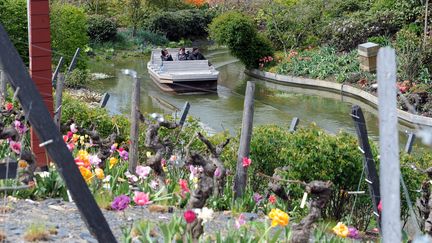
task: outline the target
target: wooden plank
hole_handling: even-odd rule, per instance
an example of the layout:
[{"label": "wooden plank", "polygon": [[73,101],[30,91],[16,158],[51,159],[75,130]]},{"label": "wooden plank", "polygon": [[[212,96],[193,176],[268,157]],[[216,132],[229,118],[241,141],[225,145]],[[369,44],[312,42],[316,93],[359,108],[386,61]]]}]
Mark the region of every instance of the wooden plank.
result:
[{"label": "wooden plank", "polygon": [[29,50],[30,52],[30,56],[37,57],[39,56],[44,57],[51,56],[51,46],[50,42],[44,42],[42,43],[37,43],[33,44],[31,49]]},{"label": "wooden plank", "polygon": [[[372,202],[374,213],[376,218],[376,222],[380,222],[379,212],[377,208],[380,201],[380,187],[378,174],[376,168],[376,164],[373,158],[372,152],[370,147],[366,125],[363,113],[361,109],[358,105],[353,105],[351,115],[354,121],[355,127],[359,142],[360,148],[362,152],[364,158],[364,162],[366,178],[370,195]],[[378,224],[379,229],[381,224]]]},{"label": "wooden plank", "polygon": [[32,15],[46,15],[48,12],[49,14],[49,4],[43,1],[32,1],[32,4],[29,5],[29,14]]},{"label": "wooden plank", "polygon": [[75,203],[81,214],[82,218],[86,224],[90,232],[96,237],[99,242],[116,242],[116,241],[100,209],[96,203],[86,183],[81,175],[72,155],[67,148],[60,133],[55,125],[51,116],[40,95],[31,79],[27,70],[18,53],[8,37],[6,32],[0,23],[0,46],[4,47],[0,53],[0,69],[12,74],[9,81],[14,90],[19,89],[17,97],[25,113],[28,114],[28,119],[33,129],[36,133],[41,142],[53,139],[53,142],[45,146],[52,160],[56,165],[57,169],[62,176],[67,187],[70,191]]},{"label": "wooden plank", "polygon": [[31,26],[35,29],[46,29],[47,25],[48,27],[50,23],[50,20],[49,15],[45,14],[41,15],[34,15],[33,13],[32,18]]},{"label": "wooden plank", "polygon": [[4,71],[0,71],[0,95],[2,100],[5,101],[7,98],[7,82],[6,73]]},{"label": "wooden plank", "polygon": [[56,81],[58,73],[59,73],[60,69],[64,62],[64,58],[62,57],[60,57],[60,59],[56,68],[52,76],[52,84],[54,88],[56,85],[55,81]]},{"label": "wooden plank", "polygon": [[17,162],[11,162],[7,163],[0,163],[0,179],[15,178],[16,178],[17,174],[18,164]]},{"label": "wooden plank", "polygon": [[109,93],[104,93],[104,94],[100,102],[100,107],[103,108],[105,107],[110,97]]},{"label": "wooden plank", "polygon": [[411,133],[408,134],[408,139],[406,144],[405,147],[404,151],[409,154],[412,152],[412,148],[415,141],[416,136],[415,135],[415,134],[411,132]]},{"label": "wooden plank", "polygon": [[245,94],[244,106],[242,124],[242,128],[238,153],[235,181],[234,182],[235,198],[240,198],[244,193],[246,187],[247,173],[247,168],[243,167],[242,161],[244,157],[249,157],[250,149],[250,143],[252,134],[253,124],[254,104],[254,100],[255,84],[249,80],[247,83]]},{"label": "wooden plank", "polygon": [[44,29],[38,29],[32,30],[32,34],[31,35],[30,40],[32,44],[39,43],[46,43],[50,42],[50,29],[48,28]]},{"label": "wooden plank", "polygon": [[139,127],[140,119],[139,121],[140,107],[140,86],[141,88],[140,80],[137,76],[137,74],[135,71],[129,70],[129,75],[133,77],[134,81],[134,87],[132,96],[131,109],[131,120],[130,139],[129,162],[129,168],[128,168],[131,173],[135,173],[136,168],[138,161],[138,156],[139,152],[138,149]]},{"label": "wooden plank", "polygon": [[289,132],[294,132],[297,128],[297,126],[299,122],[299,118],[295,117],[294,117],[290,125]]},{"label": "wooden plank", "polygon": [[[30,57],[30,60],[32,64],[31,66],[31,70],[33,71],[37,71],[50,70],[51,72],[51,56],[39,56],[37,57]],[[46,67],[48,66],[49,68]]]},{"label": "wooden plank", "polygon": [[378,88],[379,133],[380,155],[380,181],[385,182],[380,185],[382,204],[383,209],[381,214],[382,230],[383,243],[397,242],[401,242],[402,238],[401,232],[402,228],[400,214],[400,174],[399,151],[399,142],[397,124],[398,124],[397,115],[396,62],[396,57],[395,50],[389,47],[385,47],[380,49],[378,53],[378,66],[377,70]]},{"label": "wooden plank", "polygon": [[77,48],[75,53],[67,70],[67,74],[68,74],[75,69],[77,61],[77,59],[79,56],[80,52],[80,48]]},{"label": "wooden plank", "polygon": [[62,74],[59,74],[59,77],[56,85],[55,100],[54,119],[54,121],[60,132],[61,122],[62,102],[62,96],[64,84],[64,78]]},{"label": "wooden plank", "polygon": [[190,104],[187,100],[182,110],[180,119],[179,124],[181,128],[184,124],[188,114],[190,108]]}]

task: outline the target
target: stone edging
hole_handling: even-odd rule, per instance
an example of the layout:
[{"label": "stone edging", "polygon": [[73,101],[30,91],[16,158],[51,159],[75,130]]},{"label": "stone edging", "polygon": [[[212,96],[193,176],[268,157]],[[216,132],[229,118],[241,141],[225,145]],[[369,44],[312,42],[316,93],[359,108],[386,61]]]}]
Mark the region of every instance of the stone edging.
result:
[{"label": "stone edging", "polygon": [[[340,94],[354,97],[355,98],[360,99],[369,103],[375,107],[377,107],[378,103],[378,98],[375,96],[367,92],[349,85],[343,84],[327,81],[305,78],[292,76],[283,75],[262,71],[255,69],[250,70],[245,70],[245,73],[253,77],[284,84],[288,84],[293,86],[297,86],[313,88],[317,88],[323,90],[340,93]],[[399,109],[397,110],[398,118],[404,121],[412,124],[428,126],[432,126],[432,118],[413,114],[407,112]]]}]

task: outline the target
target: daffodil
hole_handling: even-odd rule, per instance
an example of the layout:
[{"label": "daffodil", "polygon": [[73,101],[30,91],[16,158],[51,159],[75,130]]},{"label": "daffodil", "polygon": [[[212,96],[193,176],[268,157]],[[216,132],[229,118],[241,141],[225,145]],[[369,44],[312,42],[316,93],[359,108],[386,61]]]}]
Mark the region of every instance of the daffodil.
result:
[{"label": "daffodil", "polygon": [[274,227],[278,225],[285,226],[289,223],[289,218],[288,214],[281,210],[276,208],[277,209],[272,209],[268,216],[272,221],[271,226]]},{"label": "daffodil", "polygon": [[349,234],[349,230],[347,226],[341,222],[337,222],[339,223],[332,229],[335,234],[341,237],[346,238]]}]

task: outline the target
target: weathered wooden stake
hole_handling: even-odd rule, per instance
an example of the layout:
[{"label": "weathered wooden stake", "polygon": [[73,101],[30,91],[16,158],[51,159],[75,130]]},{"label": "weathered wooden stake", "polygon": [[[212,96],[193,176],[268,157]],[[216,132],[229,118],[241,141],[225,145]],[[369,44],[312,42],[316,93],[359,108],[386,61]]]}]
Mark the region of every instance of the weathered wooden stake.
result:
[{"label": "weathered wooden stake", "polygon": [[247,174],[247,168],[243,167],[243,163],[242,161],[244,157],[249,157],[250,149],[250,144],[253,126],[254,100],[255,84],[249,80],[247,83],[245,94],[244,106],[242,124],[242,128],[239,148],[237,161],[235,181],[234,182],[235,198],[240,198],[243,194],[246,186]]},{"label": "weathered wooden stake", "polygon": [[52,119],[47,107],[44,102],[34,83],[30,77],[27,69],[10,40],[3,26],[0,23],[0,45],[3,49],[0,53],[0,69],[3,69],[6,73],[10,73],[10,84],[14,90],[19,89],[17,97],[32,127],[36,133],[40,141],[44,142],[49,140],[53,140],[53,142],[45,146],[51,158],[56,164],[57,169],[62,176],[66,185],[70,191],[77,207],[81,214],[82,218],[90,232],[96,237],[99,242],[116,242],[116,241],[102,213],[75,163],[72,155],[69,151]]},{"label": "weathered wooden stake", "polygon": [[131,106],[131,122],[130,139],[131,145],[130,143],[129,160],[129,171],[134,174],[138,161],[138,143],[139,131],[139,127],[140,119],[139,121],[140,107],[140,80],[137,76],[137,72],[130,70],[129,71],[134,80],[134,86],[132,99]]},{"label": "weathered wooden stake", "polygon": [[52,83],[53,87],[56,87],[56,80],[59,73],[60,69],[64,62],[64,58],[62,57],[61,56],[58,64],[53,74],[52,79]]},{"label": "weathered wooden stake", "polygon": [[72,60],[68,68],[67,73],[68,74],[72,71],[73,71],[76,66],[78,55],[79,57],[80,52],[80,48],[77,48]]},{"label": "weathered wooden stake", "polygon": [[378,99],[379,121],[379,130],[380,134],[379,138],[380,150],[380,180],[385,183],[381,184],[380,188],[382,199],[382,228],[383,242],[401,242],[401,236],[400,201],[400,177],[399,150],[397,122],[397,111],[396,72],[396,59],[395,50],[389,47],[385,47],[380,49],[378,53],[378,67],[377,71],[378,85]]},{"label": "weathered wooden stake", "polygon": [[64,82],[64,76],[61,74],[59,74],[58,80],[56,84],[55,101],[54,117],[54,121],[60,132],[61,123],[61,119],[62,101],[62,97]]},{"label": "weathered wooden stake", "polygon": [[179,124],[181,128],[184,124],[188,114],[190,107],[190,105],[188,101],[187,101],[184,106],[182,110],[180,119]]},{"label": "weathered wooden stake", "polygon": [[299,122],[299,118],[295,117],[294,117],[290,125],[289,132],[294,132],[297,128],[297,126]]},{"label": "weathered wooden stake", "polygon": [[[380,201],[380,187],[379,178],[376,169],[376,164],[373,158],[372,152],[370,147],[366,125],[363,113],[360,107],[356,105],[352,106],[352,111],[351,115],[354,121],[361,151],[364,157],[364,163],[366,175],[366,179],[368,183],[369,192],[371,197],[373,206],[374,214],[376,218],[376,222],[381,222],[377,208]],[[380,223],[377,226],[380,227]]]},{"label": "weathered wooden stake", "polygon": [[416,137],[414,133],[411,132],[408,136],[408,139],[406,144],[405,147],[404,151],[409,154],[412,152],[412,148]]},{"label": "weathered wooden stake", "polygon": [[3,100],[4,102],[7,98],[7,82],[6,73],[4,71],[0,71],[0,93],[1,97]]},{"label": "weathered wooden stake", "polygon": [[104,94],[100,102],[100,107],[103,108],[105,107],[110,97],[109,93],[104,93]]}]

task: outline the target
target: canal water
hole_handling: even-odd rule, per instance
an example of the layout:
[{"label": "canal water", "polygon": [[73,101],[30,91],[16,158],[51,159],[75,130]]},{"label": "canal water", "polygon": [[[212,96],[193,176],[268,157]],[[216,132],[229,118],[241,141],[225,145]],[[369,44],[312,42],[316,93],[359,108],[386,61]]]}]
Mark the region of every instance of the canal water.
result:
[{"label": "canal water", "polygon": [[[113,114],[128,114],[130,110],[132,87],[132,78],[123,74],[122,69],[135,69],[142,81],[141,90],[141,111],[150,113],[154,112],[172,114],[176,108],[180,111],[186,101],[191,104],[190,115],[199,118],[205,128],[212,133],[227,130],[234,134],[241,126],[245,85],[248,80],[256,81],[256,88],[254,124],[278,124],[288,127],[293,117],[298,117],[301,125],[313,122],[332,134],[342,130],[355,134],[352,117],[351,119],[350,114],[352,104],[359,104],[363,109],[370,137],[374,140],[378,140],[378,125],[377,110],[370,106],[357,100],[342,96],[334,93],[281,85],[249,77],[244,72],[244,66],[229,54],[228,49],[207,50],[204,54],[220,72],[217,92],[207,94],[189,95],[175,95],[162,92],[154,85],[149,76],[146,67],[149,57],[144,58],[130,57],[114,61],[110,60],[94,62],[90,65],[91,72],[104,73],[114,76],[113,78],[94,81],[91,86],[97,91],[110,93],[111,97],[106,108]],[[401,146],[406,140],[405,131],[412,129],[403,125],[399,125]]]}]

